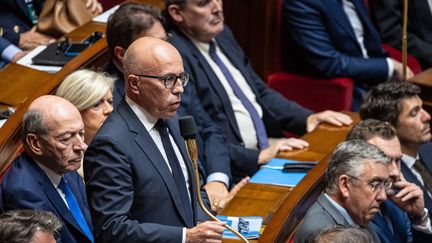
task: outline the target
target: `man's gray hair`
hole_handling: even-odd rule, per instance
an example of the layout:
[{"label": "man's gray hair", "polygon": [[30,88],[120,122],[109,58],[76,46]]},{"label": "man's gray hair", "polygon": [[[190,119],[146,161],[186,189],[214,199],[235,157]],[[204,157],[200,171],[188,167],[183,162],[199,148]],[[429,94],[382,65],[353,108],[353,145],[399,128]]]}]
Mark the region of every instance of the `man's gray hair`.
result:
[{"label": "man's gray hair", "polygon": [[332,227],[321,230],[316,233],[312,243],[368,243],[373,242],[372,236],[371,236],[370,232],[365,229],[361,228],[357,226],[344,226],[338,225]]},{"label": "man's gray hair", "polygon": [[37,210],[11,210],[13,211],[8,211],[0,215],[0,242],[17,243],[30,243],[35,233],[39,231],[56,235],[60,230],[62,226],[61,222],[53,213],[45,211]]},{"label": "man's gray hair", "polygon": [[363,169],[365,162],[371,162],[375,163],[388,164],[390,160],[379,148],[362,140],[354,139],[355,140],[344,141],[337,146],[330,161],[325,175],[326,183],[326,192],[329,194],[335,194],[338,190],[338,180],[341,175],[348,175],[358,177],[364,172]]},{"label": "man's gray hair", "polygon": [[35,134],[39,136],[46,136],[48,132],[48,129],[46,125],[43,120],[43,112],[38,110],[28,110],[24,115],[22,123],[22,140],[23,144],[26,144],[26,138],[29,133]]}]

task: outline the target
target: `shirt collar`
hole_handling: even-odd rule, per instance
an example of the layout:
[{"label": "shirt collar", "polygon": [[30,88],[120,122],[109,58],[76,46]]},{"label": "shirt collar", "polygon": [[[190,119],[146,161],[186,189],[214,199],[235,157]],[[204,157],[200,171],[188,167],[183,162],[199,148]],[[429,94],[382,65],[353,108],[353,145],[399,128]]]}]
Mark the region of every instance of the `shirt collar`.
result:
[{"label": "shirt collar", "polygon": [[323,193],[330,202],[343,216],[347,222],[351,225],[357,225],[352,219],[349,215],[347,211],[340,205],[335,201],[326,193]]},{"label": "shirt collar", "polygon": [[155,126],[155,125],[158,119],[159,118],[154,117],[151,115],[144,109],[136,103],[126,95],[126,97],[125,95],[126,101],[142,123],[148,132],[149,131]]},{"label": "shirt collar", "polygon": [[62,175],[60,175],[54,172],[42,164],[36,161],[37,165],[41,168],[50,180],[55,187],[57,188],[59,184],[62,177]]},{"label": "shirt collar", "polygon": [[406,165],[407,167],[411,169],[413,167],[416,160],[419,159],[418,153],[415,158],[409,155],[405,154],[403,154],[402,159],[402,160]]}]

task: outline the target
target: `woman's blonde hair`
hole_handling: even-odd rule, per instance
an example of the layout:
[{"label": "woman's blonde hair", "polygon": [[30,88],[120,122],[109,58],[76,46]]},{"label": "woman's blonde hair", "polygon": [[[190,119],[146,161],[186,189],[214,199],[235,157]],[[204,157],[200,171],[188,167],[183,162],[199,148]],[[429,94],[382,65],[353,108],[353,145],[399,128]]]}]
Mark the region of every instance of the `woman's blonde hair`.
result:
[{"label": "woman's blonde hair", "polygon": [[105,75],[107,74],[95,72],[90,70],[83,69],[74,72],[67,76],[62,82],[56,91],[56,95],[64,98],[70,101],[80,111],[87,109],[98,103],[107,93],[109,91],[113,91],[114,84],[115,78]]}]

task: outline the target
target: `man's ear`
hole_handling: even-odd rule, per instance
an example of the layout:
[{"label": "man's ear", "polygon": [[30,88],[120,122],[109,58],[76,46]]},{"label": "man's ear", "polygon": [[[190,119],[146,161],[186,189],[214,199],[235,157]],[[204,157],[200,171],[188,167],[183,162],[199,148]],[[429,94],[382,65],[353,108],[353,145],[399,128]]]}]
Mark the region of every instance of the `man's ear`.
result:
[{"label": "man's ear", "polygon": [[129,89],[133,94],[138,95],[139,95],[139,89],[138,85],[139,81],[139,77],[134,75],[129,75],[127,78],[127,84],[129,87]]},{"label": "man's ear", "polygon": [[26,141],[29,148],[33,153],[39,156],[42,156],[43,154],[42,145],[41,147],[40,141],[35,134],[28,133],[26,137]]},{"label": "man's ear", "polygon": [[183,17],[181,13],[181,11],[178,5],[173,4],[169,6],[167,10],[168,13],[175,22],[179,23],[183,22]]},{"label": "man's ear", "polygon": [[348,198],[349,196],[349,176],[345,175],[341,175],[338,180],[338,184],[339,190],[341,194],[344,198]]},{"label": "man's ear", "polygon": [[115,60],[117,60],[121,66],[123,66],[125,51],[127,51],[123,48],[119,46],[115,46],[114,49],[114,55]]}]

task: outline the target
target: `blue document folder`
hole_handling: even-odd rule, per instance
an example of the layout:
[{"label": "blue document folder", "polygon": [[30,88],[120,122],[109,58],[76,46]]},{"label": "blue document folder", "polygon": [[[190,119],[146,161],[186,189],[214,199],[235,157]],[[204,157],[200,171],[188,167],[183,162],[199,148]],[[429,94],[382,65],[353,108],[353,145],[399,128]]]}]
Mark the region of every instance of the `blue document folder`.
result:
[{"label": "blue document folder", "polygon": [[[303,161],[298,161],[276,158],[274,158],[265,165],[260,168],[252,177],[250,180],[251,183],[265,184],[285,186],[293,187],[297,185],[306,174],[308,172],[283,172],[283,166],[288,163],[294,163],[305,162]],[[308,162],[306,163],[317,164],[317,162]]]}]

